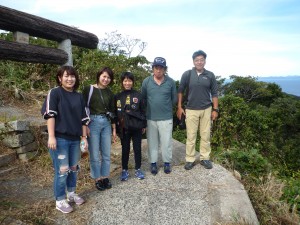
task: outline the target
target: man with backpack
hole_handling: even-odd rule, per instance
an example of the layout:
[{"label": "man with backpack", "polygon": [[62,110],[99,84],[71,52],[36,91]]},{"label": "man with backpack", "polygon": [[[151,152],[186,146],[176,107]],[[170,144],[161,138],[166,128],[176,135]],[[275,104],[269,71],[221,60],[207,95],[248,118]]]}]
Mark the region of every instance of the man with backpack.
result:
[{"label": "man with backpack", "polygon": [[[192,54],[194,68],[183,73],[178,90],[178,97],[177,116],[180,121],[182,115],[186,116],[186,128],[187,132],[186,149],[186,163],[184,167],[187,171],[193,168],[195,164],[195,148],[198,129],[200,130],[200,164],[204,166],[207,169],[211,169],[213,166],[210,160],[210,154],[211,150],[210,141],[211,120],[216,120],[219,112],[218,105],[218,91],[217,82],[214,74],[204,68],[206,61],[207,54],[200,49]],[[183,105],[183,94],[185,90],[188,90],[186,94],[186,106]]]}]

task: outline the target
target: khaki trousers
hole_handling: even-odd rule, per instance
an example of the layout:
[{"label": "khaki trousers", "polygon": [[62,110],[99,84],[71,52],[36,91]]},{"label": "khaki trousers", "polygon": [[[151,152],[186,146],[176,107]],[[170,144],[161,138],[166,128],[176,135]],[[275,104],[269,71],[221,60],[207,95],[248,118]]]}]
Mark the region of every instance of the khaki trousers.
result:
[{"label": "khaki trousers", "polygon": [[186,109],[186,128],[187,132],[186,149],[186,162],[194,162],[195,160],[195,155],[196,151],[195,150],[197,135],[198,128],[199,128],[200,140],[200,150],[199,148],[200,156],[200,160],[209,160],[211,149],[210,142],[211,134],[210,136],[211,126],[211,112],[212,108],[210,107],[204,110],[192,110]]}]

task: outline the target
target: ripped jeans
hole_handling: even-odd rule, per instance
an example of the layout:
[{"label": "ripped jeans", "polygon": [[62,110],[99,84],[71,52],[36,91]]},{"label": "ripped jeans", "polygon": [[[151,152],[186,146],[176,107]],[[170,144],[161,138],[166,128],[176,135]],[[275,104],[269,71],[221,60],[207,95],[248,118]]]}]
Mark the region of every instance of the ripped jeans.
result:
[{"label": "ripped jeans", "polygon": [[61,138],[56,138],[57,145],[56,150],[49,150],[52,160],[55,172],[54,177],[54,181],[53,185],[55,198],[57,201],[61,200],[66,199],[66,189],[68,192],[72,192],[76,190],[77,175],[79,168],[78,164],[80,157],[80,140],[73,141],[75,140],[69,140]]}]

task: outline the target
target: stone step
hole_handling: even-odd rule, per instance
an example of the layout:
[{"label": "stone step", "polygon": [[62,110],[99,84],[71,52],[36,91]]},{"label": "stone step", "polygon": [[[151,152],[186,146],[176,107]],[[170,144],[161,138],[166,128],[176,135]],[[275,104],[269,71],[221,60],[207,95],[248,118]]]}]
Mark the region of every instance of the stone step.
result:
[{"label": "stone step", "polygon": [[18,168],[18,166],[2,166],[4,167],[0,167],[0,177],[4,177],[6,175],[10,173],[14,170]]},{"label": "stone step", "polygon": [[13,162],[17,159],[17,155],[15,151],[13,150],[10,151],[6,153],[1,154],[0,157],[0,167],[5,166]]}]

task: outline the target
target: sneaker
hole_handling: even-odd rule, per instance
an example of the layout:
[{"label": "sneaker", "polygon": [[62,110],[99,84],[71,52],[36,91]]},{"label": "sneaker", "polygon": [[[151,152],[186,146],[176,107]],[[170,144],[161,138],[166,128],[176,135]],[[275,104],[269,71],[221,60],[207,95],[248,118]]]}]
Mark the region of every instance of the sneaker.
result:
[{"label": "sneaker", "polygon": [[185,166],[183,167],[187,170],[191,170],[195,165],[195,162],[186,162]]},{"label": "sneaker", "polygon": [[151,168],[150,169],[152,174],[155,175],[159,172],[158,171],[156,163],[151,163]]},{"label": "sneaker", "polygon": [[104,178],[106,179],[103,179],[103,181],[105,189],[109,189],[112,188],[112,185],[108,178]]},{"label": "sneaker", "polygon": [[128,170],[122,170],[121,177],[121,181],[127,181],[129,176]]},{"label": "sneaker", "polygon": [[73,202],[77,204],[78,205],[80,205],[84,203],[86,201],[78,195],[76,194],[72,194],[68,196],[67,197],[67,201],[69,202]]},{"label": "sneaker", "polygon": [[73,208],[68,204],[67,200],[63,199],[65,200],[56,201],[56,209],[62,212],[63,213],[69,213],[73,211]]},{"label": "sneaker", "polygon": [[137,179],[141,180],[144,179],[145,176],[144,175],[143,171],[141,169],[137,169],[135,172],[135,177],[136,175]]},{"label": "sneaker", "polygon": [[213,166],[210,160],[201,160],[200,163],[202,165],[207,169],[212,169],[213,167]]},{"label": "sneaker", "polygon": [[104,191],[105,190],[105,186],[104,185],[103,180],[100,180],[96,181],[95,185],[96,187],[99,191]]},{"label": "sneaker", "polygon": [[171,173],[171,167],[170,163],[166,163],[165,161],[164,166],[164,172],[167,174]]}]

